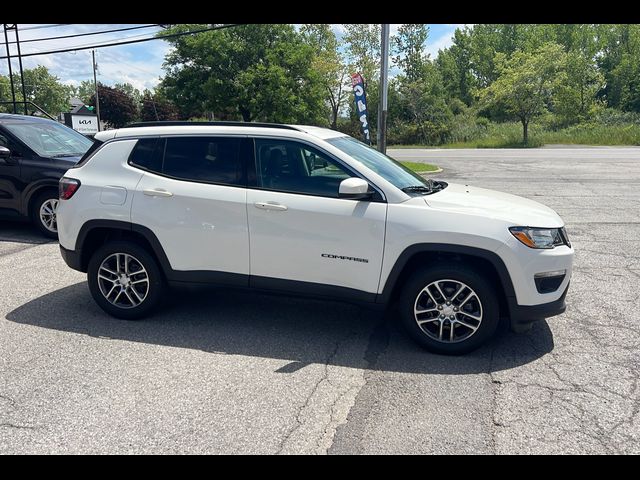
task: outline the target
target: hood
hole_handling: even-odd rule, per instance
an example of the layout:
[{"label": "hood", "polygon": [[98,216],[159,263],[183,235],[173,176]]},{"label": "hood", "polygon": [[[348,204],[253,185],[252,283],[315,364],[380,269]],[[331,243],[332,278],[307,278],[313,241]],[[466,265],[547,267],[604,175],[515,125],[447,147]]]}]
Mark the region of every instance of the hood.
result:
[{"label": "hood", "polygon": [[466,214],[482,216],[505,221],[515,226],[545,227],[554,228],[562,227],[564,223],[557,213],[550,208],[538,202],[514,195],[486,189],[458,184],[449,183],[448,187],[441,191],[431,195],[423,197],[428,205],[435,209],[462,213]]}]

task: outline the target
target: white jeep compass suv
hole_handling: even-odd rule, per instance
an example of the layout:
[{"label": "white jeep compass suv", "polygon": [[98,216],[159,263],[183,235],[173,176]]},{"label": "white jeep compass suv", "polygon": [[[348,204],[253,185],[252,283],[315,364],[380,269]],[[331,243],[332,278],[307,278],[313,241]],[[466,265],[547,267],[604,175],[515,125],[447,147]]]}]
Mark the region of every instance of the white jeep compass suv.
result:
[{"label": "white jeep compass suv", "polygon": [[199,123],[173,122],[145,124],[96,134],[96,144],[61,180],[58,225],[62,257],[71,268],[88,273],[89,288],[96,302],[111,316],[133,320],[149,314],[162,301],[166,286],[188,283],[227,285],[343,299],[380,305],[397,304],[397,316],[411,337],[431,351],[458,355],[476,348],[493,335],[501,317],[507,318],[516,331],[536,320],[564,312],[574,253],[560,217],[552,209],[524,198],[474,187],[424,179],[390,158],[342,133],[317,127],[225,122]]}]

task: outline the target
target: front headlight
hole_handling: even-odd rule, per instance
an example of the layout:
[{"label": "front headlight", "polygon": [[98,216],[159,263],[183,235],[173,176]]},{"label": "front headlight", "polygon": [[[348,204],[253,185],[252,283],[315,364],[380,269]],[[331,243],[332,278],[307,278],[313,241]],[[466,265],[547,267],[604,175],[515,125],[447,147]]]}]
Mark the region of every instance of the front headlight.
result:
[{"label": "front headlight", "polygon": [[563,245],[571,246],[565,233],[564,228],[545,228],[523,227],[511,227],[509,230],[515,238],[528,247],[538,249],[551,249],[556,246]]}]

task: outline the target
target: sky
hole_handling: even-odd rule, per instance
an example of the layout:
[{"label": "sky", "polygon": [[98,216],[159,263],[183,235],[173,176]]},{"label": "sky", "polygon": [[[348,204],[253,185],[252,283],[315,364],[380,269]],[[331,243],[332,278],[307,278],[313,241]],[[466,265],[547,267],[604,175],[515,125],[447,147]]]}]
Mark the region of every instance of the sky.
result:
[{"label": "sky", "polygon": [[[156,87],[163,75],[162,63],[170,48],[166,41],[159,40],[128,45],[96,48],[96,61],[98,65],[98,80],[107,85],[118,83],[129,83],[140,90]],[[149,38],[161,30],[160,26],[96,35],[45,41],[24,42],[45,38],[142,26],[151,24],[62,24],[58,25],[46,24],[19,24],[21,54],[25,54],[70,48],[78,46],[102,44],[133,39]],[[91,49],[83,51],[34,56],[23,58],[23,68],[29,68],[44,65],[65,84],[78,85],[84,80],[93,80]],[[430,35],[424,50],[435,59],[438,51],[451,45],[451,38],[456,28],[464,26],[460,24],[430,24]],[[0,74],[8,75],[7,60],[3,58],[0,62]],[[343,32],[342,25],[337,24],[332,27],[339,38]],[[14,72],[18,71],[18,60],[13,58],[12,65]],[[396,32],[400,24],[393,24],[390,29],[392,34]],[[0,56],[6,56],[6,50],[2,41]],[[11,55],[18,54],[15,45],[11,45]],[[15,40],[14,35],[9,33],[9,42]]]}]

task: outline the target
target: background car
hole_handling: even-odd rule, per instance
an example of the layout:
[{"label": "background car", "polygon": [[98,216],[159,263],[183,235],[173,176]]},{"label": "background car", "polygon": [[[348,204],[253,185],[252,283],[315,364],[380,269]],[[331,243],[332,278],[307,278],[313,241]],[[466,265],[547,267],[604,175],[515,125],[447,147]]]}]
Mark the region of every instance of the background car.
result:
[{"label": "background car", "polygon": [[48,238],[57,238],[57,226],[58,184],[59,180],[69,168],[76,164],[93,143],[90,139],[63,125],[51,120],[28,116],[5,114],[0,114],[0,216],[6,218],[30,218],[34,225]]}]

